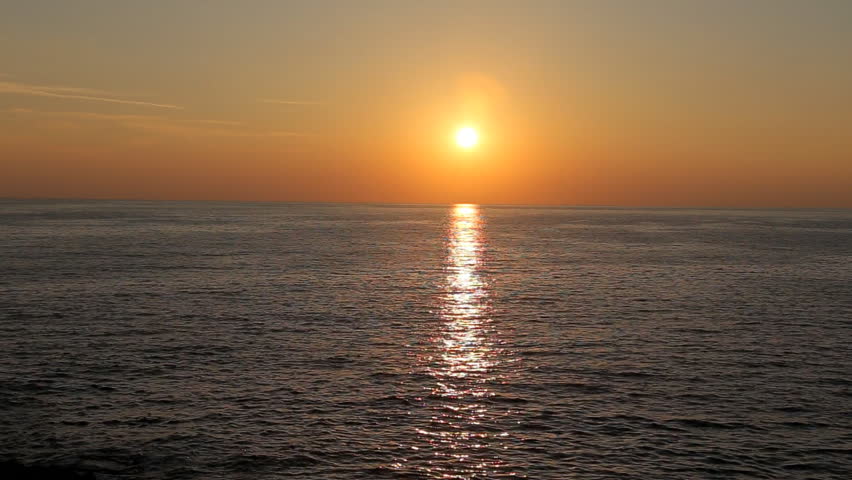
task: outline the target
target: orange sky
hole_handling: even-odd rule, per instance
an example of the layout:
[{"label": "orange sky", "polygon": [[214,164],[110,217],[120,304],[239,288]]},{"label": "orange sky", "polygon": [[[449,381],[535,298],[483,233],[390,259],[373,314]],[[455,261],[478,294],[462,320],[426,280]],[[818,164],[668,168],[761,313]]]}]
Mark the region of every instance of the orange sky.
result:
[{"label": "orange sky", "polygon": [[[11,1],[0,24],[0,197],[40,197],[531,204],[708,206],[852,207],[852,24],[852,2],[827,0],[811,2],[754,0],[749,2],[649,1],[422,2],[250,2],[248,7],[237,2],[54,2]],[[464,123],[478,127],[481,144],[467,153],[452,143],[453,130]]]}]

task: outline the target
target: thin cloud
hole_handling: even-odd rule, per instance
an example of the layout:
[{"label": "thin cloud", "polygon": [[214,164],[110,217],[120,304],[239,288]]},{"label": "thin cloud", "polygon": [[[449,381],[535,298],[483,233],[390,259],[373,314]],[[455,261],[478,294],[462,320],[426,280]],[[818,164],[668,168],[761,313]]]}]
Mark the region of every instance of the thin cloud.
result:
[{"label": "thin cloud", "polygon": [[184,120],[197,123],[216,125],[231,126],[239,126],[244,123],[236,121],[212,120]]},{"label": "thin cloud", "polygon": [[184,136],[190,135],[201,136],[226,137],[253,138],[288,137],[306,137],[311,135],[302,132],[284,131],[255,131],[243,129],[239,130],[220,127],[218,128],[195,124],[172,122],[131,121],[123,124],[127,127],[169,134]]},{"label": "thin cloud", "polygon": [[309,133],[290,131],[267,131],[265,132],[259,132],[254,136],[271,137],[306,137],[313,136],[313,134]]},{"label": "thin cloud", "polygon": [[320,105],[322,102],[311,101],[291,100],[269,99],[258,99],[262,103],[276,104],[287,105]]},{"label": "thin cloud", "polygon": [[6,109],[8,113],[46,117],[65,118],[72,118],[81,120],[104,121],[113,122],[127,128],[170,134],[233,137],[250,137],[254,138],[269,137],[306,137],[312,135],[305,132],[269,130],[254,131],[247,129],[239,122],[205,119],[175,119],[163,116],[155,115],[109,114],[91,112],[69,111],[46,111],[21,108]]},{"label": "thin cloud", "polygon": [[175,105],[139,101],[122,98],[117,98],[114,94],[101,90],[76,87],[60,86],[44,86],[5,81],[0,83],[0,93],[80,100],[142,106],[170,109],[183,109],[183,107]]},{"label": "thin cloud", "polygon": [[42,116],[96,120],[115,121],[152,120],[157,120],[166,119],[164,117],[149,115],[115,114],[106,114],[90,112],[82,112],[68,111],[64,112],[44,111],[21,108],[13,108],[6,111],[10,113],[35,115]]}]

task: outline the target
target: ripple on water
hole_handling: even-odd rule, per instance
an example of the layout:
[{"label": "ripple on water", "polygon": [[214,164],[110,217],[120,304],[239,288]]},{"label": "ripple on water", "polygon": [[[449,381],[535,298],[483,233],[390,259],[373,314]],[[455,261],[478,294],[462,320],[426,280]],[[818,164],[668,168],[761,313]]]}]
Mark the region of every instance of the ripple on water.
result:
[{"label": "ripple on water", "polygon": [[0,473],[49,465],[63,472],[94,473],[98,479],[143,478],[507,478],[846,478],[852,470],[849,417],[852,298],[852,216],[848,212],[726,211],[410,206],[0,201],[0,253],[4,269],[0,282]]}]

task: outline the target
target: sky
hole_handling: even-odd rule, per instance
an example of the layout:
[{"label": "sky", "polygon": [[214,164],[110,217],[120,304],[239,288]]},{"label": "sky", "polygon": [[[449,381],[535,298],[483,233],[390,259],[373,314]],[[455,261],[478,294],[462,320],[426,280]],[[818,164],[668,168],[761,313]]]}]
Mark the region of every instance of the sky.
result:
[{"label": "sky", "polygon": [[[207,200],[756,207],[852,207],[852,2],[845,0],[793,0],[377,1],[148,0],[144,2],[0,0],[0,197],[99,198]],[[463,124],[475,127],[481,139],[475,148],[462,150],[453,143],[453,133]]]}]

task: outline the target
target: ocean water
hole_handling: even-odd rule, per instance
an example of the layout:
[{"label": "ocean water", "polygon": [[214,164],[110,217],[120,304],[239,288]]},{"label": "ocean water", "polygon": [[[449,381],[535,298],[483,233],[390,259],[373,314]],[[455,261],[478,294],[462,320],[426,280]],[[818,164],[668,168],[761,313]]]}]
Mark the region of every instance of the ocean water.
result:
[{"label": "ocean water", "polygon": [[0,211],[0,458],[28,465],[62,466],[105,479],[274,479],[452,479],[519,478],[539,479],[852,478],[852,211],[651,209],[172,202],[3,200]]}]

